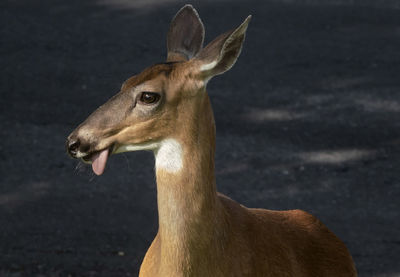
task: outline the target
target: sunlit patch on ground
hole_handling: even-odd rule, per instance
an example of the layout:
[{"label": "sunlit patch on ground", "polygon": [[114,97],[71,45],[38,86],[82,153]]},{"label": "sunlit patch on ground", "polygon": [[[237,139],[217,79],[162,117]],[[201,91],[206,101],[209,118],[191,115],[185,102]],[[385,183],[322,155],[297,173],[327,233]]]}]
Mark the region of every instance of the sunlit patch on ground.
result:
[{"label": "sunlit patch on ground", "polygon": [[361,85],[366,83],[370,79],[366,77],[360,77],[344,78],[340,78],[334,77],[336,78],[330,78],[326,80],[322,81],[322,87],[326,89],[343,89]]},{"label": "sunlit patch on ground", "polygon": [[400,103],[394,100],[389,100],[371,99],[365,98],[367,99],[358,99],[357,98],[356,103],[362,106],[366,111],[373,112],[400,112]]},{"label": "sunlit patch on ground", "polygon": [[12,208],[24,204],[29,201],[33,201],[45,196],[49,187],[50,186],[48,182],[37,182],[26,185],[23,189],[19,188],[14,191],[6,193],[0,194],[0,207]]},{"label": "sunlit patch on ground", "polygon": [[304,113],[301,113],[288,110],[284,109],[261,109],[253,108],[247,112],[244,116],[247,120],[254,121],[254,122],[275,121],[286,121],[298,119],[305,117],[308,114]]},{"label": "sunlit patch on ground", "polygon": [[243,172],[244,171],[248,169],[248,165],[244,163],[234,163],[236,164],[232,164],[221,169],[217,169],[216,171],[217,175],[226,175]]},{"label": "sunlit patch on ground", "polygon": [[377,152],[372,150],[358,149],[347,149],[345,150],[330,150],[322,151],[304,152],[299,154],[300,159],[307,163],[335,164],[339,164],[349,162],[360,160],[367,158],[373,157]]}]

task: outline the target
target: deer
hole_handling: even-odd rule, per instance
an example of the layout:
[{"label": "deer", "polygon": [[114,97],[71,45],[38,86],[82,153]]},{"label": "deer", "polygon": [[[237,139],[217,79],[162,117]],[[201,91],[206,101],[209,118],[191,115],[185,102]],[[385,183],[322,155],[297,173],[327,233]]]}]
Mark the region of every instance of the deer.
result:
[{"label": "deer", "polygon": [[144,150],[153,151],[155,158],[155,172],[157,187],[158,231],[145,256],[139,270],[139,277],[227,276],[269,277],[346,277],[357,276],[355,265],[345,244],[313,215],[301,210],[278,211],[262,209],[248,208],[217,192],[214,164],[216,131],[214,117],[206,87],[211,78],[227,71],[233,66],[240,55],[251,16],[247,17],[237,28],[222,34],[203,47],[205,33],[203,24],[196,10],[190,5],[186,5],[177,12],[170,24],[167,36],[167,57],[165,62],[155,64],[145,69],[140,73],[129,78],[123,83],[119,92],[96,110],[67,137],[66,146],[69,155],[90,164],[95,174],[102,175],[110,155],[126,152]]}]

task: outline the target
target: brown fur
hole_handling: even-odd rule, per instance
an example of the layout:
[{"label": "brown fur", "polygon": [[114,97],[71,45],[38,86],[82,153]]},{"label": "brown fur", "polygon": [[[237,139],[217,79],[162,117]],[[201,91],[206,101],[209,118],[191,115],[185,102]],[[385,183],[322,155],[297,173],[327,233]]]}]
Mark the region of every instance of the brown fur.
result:
[{"label": "brown fur", "polygon": [[[197,28],[203,25],[198,21],[190,44],[181,45],[179,27],[187,21],[194,23],[199,19],[191,6],[186,6],[180,11],[185,16],[175,16],[172,26],[178,30],[170,31],[168,63],[155,65],[132,77],[123,84],[120,92],[97,110],[69,136],[69,140],[78,139],[88,145],[85,149],[87,155],[109,147],[113,151],[122,145],[132,145],[161,141],[166,138],[174,138],[183,148],[183,167],[177,172],[171,172],[161,168],[156,168],[159,230],[142,263],[139,277],[217,276],[286,277],[354,277],[356,273],[353,261],[344,244],[317,219],[303,210],[277,211],[246,208],[227,197],[217,193],[214,174],[215,128],[212,110],[205,86],[211,77],[224,72],[232,67],[240,53],[249,18],[236,29],[219,37],[198,53],[203,32]],[[153,106],[142,105],[136,101],[143,90],[160,93],[160,102]]]},{"label": "brown fur", "polygon": [[[214,127],[211,108],[206,94],[203,106],[199,112],[205,117],[197,124],[195,133],[186,134],[187,128],[182,129],[176,137],[180,137],[187,150],[185,157],[184,171],[175,176],[162,171],[157,171],[158,204],[160,227],[159,231],[144,259],[139,276],[143,277],[152,276],[297,276],[356,276],[353,262],[344,244],[318,220],[310,214],[300,210],[286,211],[273,211],[261,209],[249,209],[216,192],[213,165],[214,139]],[[182,217],[184,227],[174,225],[173,209],[169,206],[172,198],[180,208],[177,216]],[[202,142],[201,147],[196,146],[193,142],[193,138]],[[192,128],[193,122],[186,122]]]}]

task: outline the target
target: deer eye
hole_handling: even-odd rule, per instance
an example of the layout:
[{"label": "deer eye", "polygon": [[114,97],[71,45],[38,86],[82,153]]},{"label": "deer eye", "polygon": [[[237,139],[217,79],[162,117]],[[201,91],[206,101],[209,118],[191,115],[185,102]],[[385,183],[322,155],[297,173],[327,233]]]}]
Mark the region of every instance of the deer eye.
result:
[{"label": "deer eye", "polygon": [[140,98],[140,102],[146,104],[153,104],[159,101],[160,97],[161,96],[157,93],[151,92],[142,92]]}]

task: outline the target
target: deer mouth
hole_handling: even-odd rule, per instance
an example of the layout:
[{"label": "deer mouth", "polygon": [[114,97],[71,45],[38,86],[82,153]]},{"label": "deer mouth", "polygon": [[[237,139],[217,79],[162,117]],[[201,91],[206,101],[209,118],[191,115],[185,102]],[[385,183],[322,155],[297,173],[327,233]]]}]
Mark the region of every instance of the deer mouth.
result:
[{"label": "deer mouth", "polygon": [[92,165],[92,169],[95,174],[98,175],[102,175],[104,172],[108,158],[112,153],[113,149],[113,145],[109,147],[102,150],[93,152],[83,157],[82,158],[83,161]]}]

